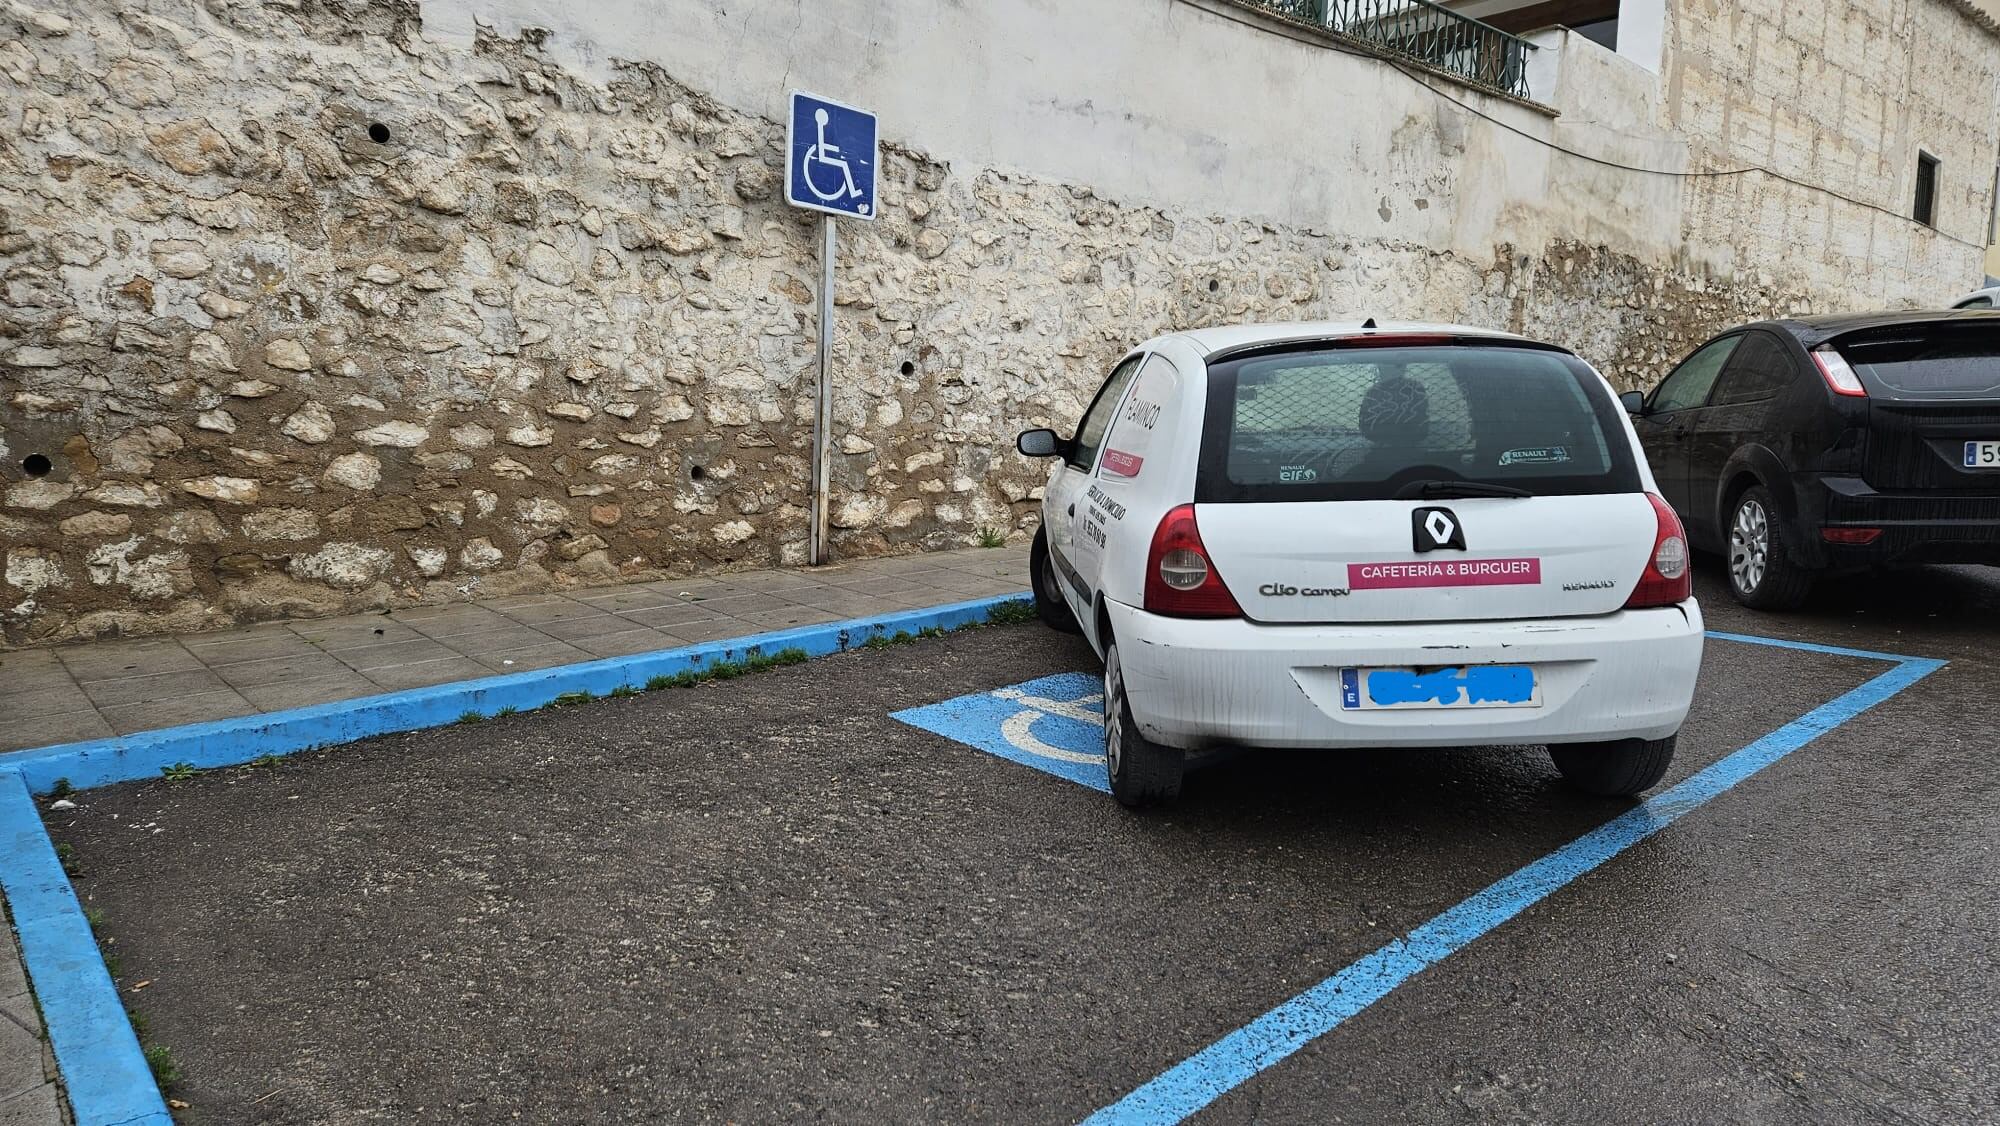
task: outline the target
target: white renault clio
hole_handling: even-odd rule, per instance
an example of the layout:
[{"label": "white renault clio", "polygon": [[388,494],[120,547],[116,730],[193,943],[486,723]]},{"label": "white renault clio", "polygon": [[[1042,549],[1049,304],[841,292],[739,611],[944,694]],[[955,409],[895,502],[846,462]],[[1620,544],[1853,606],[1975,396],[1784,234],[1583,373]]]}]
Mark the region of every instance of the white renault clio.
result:
[{"label": "white renault clio", "polygon": [[1106,757],[1112,793],[1125,805],[1144,805],[1179,793],[1187,752],[1227,745],[1265,748],[1544,745],[1568,782],[1599,795],[1637,795],[1664,777],[1693,695],[1704,639],[1682,528],[1658,491],[1625,413],[1604,378],[1568,350],[1511,335],[1455,326],[1366,323],[1221,327],[1154,338],[1127,355],[1108,377],[1071,439],[1041,428],[1019,436],[1021,453],[1056,458],[1031,559],[1037,608],[1051,626],[1082,630],[1104,659]]}]

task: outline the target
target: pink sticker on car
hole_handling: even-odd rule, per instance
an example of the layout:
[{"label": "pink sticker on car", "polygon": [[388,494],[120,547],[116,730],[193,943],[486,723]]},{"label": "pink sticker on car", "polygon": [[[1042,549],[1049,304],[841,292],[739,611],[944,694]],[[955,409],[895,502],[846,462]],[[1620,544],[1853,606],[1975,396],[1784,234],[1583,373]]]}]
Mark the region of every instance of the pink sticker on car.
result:
[{"label": "pink sticker on car", "polygon": [[1504,558],[1500,559],[1465,559],[1395,563],[1358,563],[1348,565],[1349,587],[1354,590],[1459,586],[1532,585],[1540,583],[1540,562],[1538,558]]},{"label": "pink sticker on car", "polygon": [[1106,449],[1102,461],[1105,471],[1127,478],[1138,476],[1144,460],[1139,456],[1114,449]]}]

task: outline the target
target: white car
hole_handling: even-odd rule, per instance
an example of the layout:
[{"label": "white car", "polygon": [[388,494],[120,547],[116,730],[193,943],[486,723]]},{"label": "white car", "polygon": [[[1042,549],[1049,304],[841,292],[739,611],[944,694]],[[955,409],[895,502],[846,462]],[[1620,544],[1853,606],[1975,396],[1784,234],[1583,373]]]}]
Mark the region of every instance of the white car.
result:
[{"label": "white car", "polygon": [[1040,428],[1019,435],[1022,454],[1055,458],[1031,559],[1037,610],[1051,626],[1082,631],[1104,660],[1105,734],[1110,790],[1124,805],[1146,805],[1178,794],[1188,753],[1218,746],[1300,748],[1544,745],[1567,781],[1594,794],[1637,795],[1664,777],[1692,698],[1704,643],[1683,530],[1655,484],[1625,411],[1604,379],[1571,351],[1508,334],[1450,325],[1367,323],[1225,326],[1158,337],[1130,352],[1109,375],[1071,439]]},{"label": "white car", "polygon": [[1967,294],[1953,303],[1951,309],[1986,309],[2000,306],[2000,287],[1986,287]]}]

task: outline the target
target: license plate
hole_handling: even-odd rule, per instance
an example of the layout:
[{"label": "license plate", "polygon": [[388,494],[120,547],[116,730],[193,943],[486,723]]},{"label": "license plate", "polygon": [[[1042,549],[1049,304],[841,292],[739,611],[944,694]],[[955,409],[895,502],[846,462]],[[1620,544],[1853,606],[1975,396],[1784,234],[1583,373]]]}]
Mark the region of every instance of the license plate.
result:
[{"label": "license plate", "polygon": [[1539,680],[1533,667],[1514,665],[1476,665],[1423,669],[1401,668],[1345,668],[1341,670],[1342,710],[1415,710],[1541,707],[1542,701]]},{"label": "license plate", "polygon": [[2000,469],[2000,440],[1965,441],[1964,448],[1964,464],[1965,468]]}]

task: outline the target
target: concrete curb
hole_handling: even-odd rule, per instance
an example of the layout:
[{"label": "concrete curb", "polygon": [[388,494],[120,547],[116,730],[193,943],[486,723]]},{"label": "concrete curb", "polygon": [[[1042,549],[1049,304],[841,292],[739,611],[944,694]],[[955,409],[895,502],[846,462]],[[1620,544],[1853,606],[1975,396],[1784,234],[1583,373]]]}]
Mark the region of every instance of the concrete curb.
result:
[{"label": "concrete curb", "polygon": [[703,643],[673,649],[451,683],[300,708],[0,754],[0,770],[17,770],[35,794],[48,793],[61,778],[77,790],[158,776],[160,768],[185,762],[201,769],[239,764],[269,754],[281,754],[451,723],[469,711],[489,715],[505,707],[528,711],[569,693],[603,695],[623,685],[642,686],[650,677],[674,674],[761,653],[796,647],[815,657],[856,647],[874,636],[983,623],[995,607],[1024,600],[1026,594],[995,596],[940,606]]},{"label": "concrete curb", "polygon": [[50,791],[59,778],[80,790],[158,776],[162,767],[183,763],[210,768],[456,722],[467,711],[489,716],[504,707],[530,711],[569,693],[604,695],[622,686],[791,648],[818,657],[855,648],[872,638],[984,624],[997,607],[1025,601],[1026,592],[736,638],[641,654],[460,682],[303,708],[0,754],[0,887],[13,911],[28,977],[38,998],[77,1126],[172,1126],[170,1117],[89,925],[44,826],[33,795]]}]

